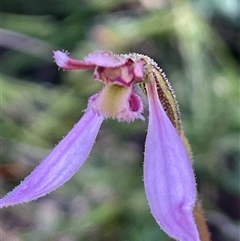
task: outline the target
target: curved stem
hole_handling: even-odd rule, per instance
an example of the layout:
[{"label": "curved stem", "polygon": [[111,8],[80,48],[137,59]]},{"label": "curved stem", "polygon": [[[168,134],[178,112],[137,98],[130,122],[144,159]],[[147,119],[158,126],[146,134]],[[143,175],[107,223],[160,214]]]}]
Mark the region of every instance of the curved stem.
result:
[{"label": "curved stem", "polygon": [[197,226],[199,233],[201,241],[211,241],[211,239],[209,231],[207,225],[206,220],[204,216],[204,212],[202,208],[201,202],[198,197],[198,199],[195,206],[194,211],[194,215]]}]

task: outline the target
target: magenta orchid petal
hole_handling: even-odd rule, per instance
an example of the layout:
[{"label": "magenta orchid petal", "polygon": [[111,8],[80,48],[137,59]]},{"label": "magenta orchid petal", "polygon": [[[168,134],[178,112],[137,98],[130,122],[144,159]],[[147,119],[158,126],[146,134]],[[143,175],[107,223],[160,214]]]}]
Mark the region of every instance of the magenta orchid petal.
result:
[{"label": "magenta orchid petal", "polygon": [[96,51],[96,52],[89,54],[86,58],[85,56],[84,61],[95,64],[97,66],[99,66],[109,68],[113,68],[121,66],[125,64],[128,60],[128,58],[122,56],[116,55],[109,51]]},{"label": "magenta orchid petal", "polygon": [[143,71],[145,63],[144,61],[140,61],[136,62],[136,63],[134,67],[134,73],[135,77],[139,79],[143,79],[144,75],[144,71]]},{"label": "magenta orchid petal", "polygon": [[0,208],[33,200],[45,195],[68,181],[78,170],[83,164],[87,158],[91,150],[94,143],[103,119],[104,118],[91,110],[88,110],[80,120],[68,134],[39,165],[34,170],[24,181],[11,192],[6,195],[5,197],[0,200]]},{"label": "magenta orchid petal", "polygon": [[54,51],[54,58],[57,65],[61,68],[68,70],[86,69],[94,69],[96,65],[93,63],[85,61],[79,60],[72,58],[70,58],[66,52],[64,52],[57,50],[59,51]]},{"label": "magenta orchid petal", "polygon": [[190,158],[182,140],[166,114],[158,98],[156,86],[155,82],[151,82],[147,84],[147,90],[149,102],[149,122],[145,150],[144,175],[144,182],[146,194],[152,214],[162,229],[172,237],[180,241],[200,241],[199,236],[193,216],[193,209],[195,205],[196,197],[196,189],[195,180]]}]

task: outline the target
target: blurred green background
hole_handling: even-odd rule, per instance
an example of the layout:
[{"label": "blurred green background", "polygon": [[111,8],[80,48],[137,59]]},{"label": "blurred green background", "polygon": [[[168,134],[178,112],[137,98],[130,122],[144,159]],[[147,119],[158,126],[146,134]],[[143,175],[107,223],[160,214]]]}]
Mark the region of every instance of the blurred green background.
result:
[{"label": "blurred green background", "polygon": [[[135,52],[147,55],[155,60],[163,68],[174,88],[180,107],[184,129],[192,147],[195,161],[194,166],[198,182],[198,187],[205,211],[213,241],[239,241],[240,205],[239,173],[240,169],[239,131],[240,127],[239,103],[240,15],[238,0],[118,0],[41,0],[1,0],[1,44],[0,48],[1,66],[1,161],[0,171],[2,196],[22,180],[46,155],[72,127],[79,120],[90,96],[101,89],[101,84],[92,81],[92,71],[59,71],[52,57],[52,50],[63,49],[70,51],[72,57],[81,59],[87,54],[96,50],[109,50],[115,53]],[[144,192],[142,177],[144,143],[148,122],[136,121],[130,124],[109,120],[104,122],[88,161],[68,183],[45,197],[33,202],[1,210],[0,240],[5,241],[84,241],[166,241],[170,239],[159,229],[150,213]]]}]

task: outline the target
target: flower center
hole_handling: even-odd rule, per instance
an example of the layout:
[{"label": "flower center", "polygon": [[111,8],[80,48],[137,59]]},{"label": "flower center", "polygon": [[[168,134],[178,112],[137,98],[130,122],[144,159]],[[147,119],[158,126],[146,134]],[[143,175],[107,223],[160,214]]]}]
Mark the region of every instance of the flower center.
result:
[{"label": "flower center", "polygon": [[89,108],[92,108],[101,114],[106,118],[112,118],[117,119],[120,121],[132,121],[137,118],[144,119],[141,114],[143,110],[143,106],[141,98],[133,92],[132,86],[128,87],[123,85],[107,84],[100,93],[97,94],[92,97],[89,102]]},{"label": "flower center", "polygon": [[144,62],[141,61],[136,63],[129,59],[126,63],[118,67],[110,67],[96,66],[94,73],[94,79],[99,80],[105,84],[105,85],[101,92],[95,95],[90,99],[89,104],[89,108],[93,109],[102,115],[106,118],[112,118],[117,119],[120,121],[132,121],[137,118],[144,119],[143,115],[142,117],[143,106],[141,98],[133,91],[133,87],[134,83],[139,82],[143,77],[143,68]]},{"label": "flower center", "polygon": [[128,86],[132,85],[133,80],[134,76],[133,71],[133,66],[128,66],[124,65],[124,66],[112,68],[97,67],[94,74],[94,78],[101,81],[106,84],[112,84]]}]

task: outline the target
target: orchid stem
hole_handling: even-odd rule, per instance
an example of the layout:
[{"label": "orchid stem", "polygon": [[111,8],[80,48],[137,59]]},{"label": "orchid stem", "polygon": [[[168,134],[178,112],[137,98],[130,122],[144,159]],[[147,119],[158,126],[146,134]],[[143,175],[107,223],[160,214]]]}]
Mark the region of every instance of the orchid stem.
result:
[{"label": "orchid stem", "polygon": [[199,233],[201,241],[211,241],[210,233],[209,232],[206,221],[204,214],[204,212],[202,208],[201,202],[198,197],[198,199],[195,206],[194,211],[194,215],[197,226]]}]

